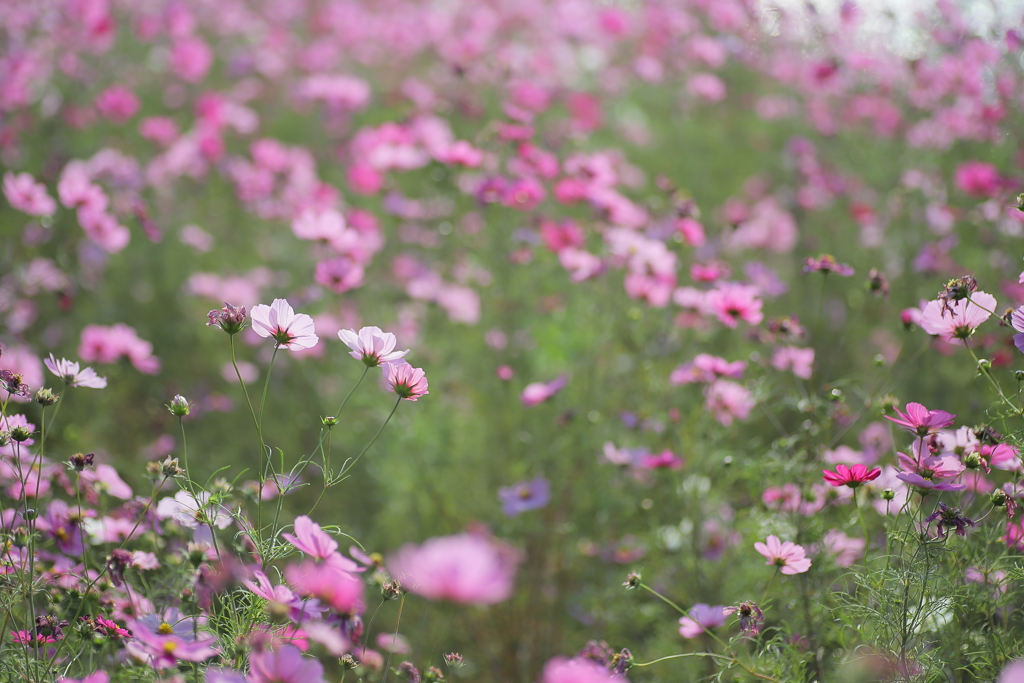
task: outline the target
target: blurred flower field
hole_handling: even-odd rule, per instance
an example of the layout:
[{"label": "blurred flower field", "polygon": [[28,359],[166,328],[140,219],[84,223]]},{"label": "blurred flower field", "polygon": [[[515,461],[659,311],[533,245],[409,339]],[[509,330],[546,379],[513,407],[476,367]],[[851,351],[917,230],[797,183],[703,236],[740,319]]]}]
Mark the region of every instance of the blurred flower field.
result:
[{"label": "blurred flower field", "polygon": [[0,618],[0,681],[274,683],[470,681],[565,683],[693,681],[1021,683],[1024,679],[1024,398],[1024,6],[939,0],[910,15],[847,3],[778,7],[755,0],[0,0]]}]

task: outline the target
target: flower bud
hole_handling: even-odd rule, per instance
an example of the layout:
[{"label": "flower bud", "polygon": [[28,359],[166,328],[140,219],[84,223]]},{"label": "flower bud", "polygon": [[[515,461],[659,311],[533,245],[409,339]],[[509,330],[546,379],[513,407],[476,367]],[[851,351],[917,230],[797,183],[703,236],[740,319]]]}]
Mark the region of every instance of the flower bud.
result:
[{"label": "flower bud", "polygon": [[0,430],[0,447],[4,447],[8,445],[11,440],[11,435],[9,431],[5,430]]},{"label": "flower bud", "polygon": [[340,662],[342,666],[345,670],[350,670],[356,668],[358,665],[358,663],[351,654],[345,654],[340,658]]},{"label": "flower bud", "polygon": [[445,663],[451,668],[457,668],[463,666],[465,662],[464,658],[461,654],[452,652],[444,655]]},{"label": "flower bud", "polygon": [[243,329],[247,313],[244,306],[236,307],[225,302],[225,308],[218,310],[211,310],[208,314],[208,319],[207,326],[218,326],[230,335],[234,335]]},{"label": "flower bud", "polygon": [[178,466],[178,458],[172,458],[168,456],[165,460],[159,463],[159,471],[161,475],[168,478],[181,476],[186,472]]},{"label": "flower bud", "polygon": [[334,416],[326,416],[322,418],[322,425],[329,427],[333,427],[341,423],[340,422],[339,418]]},{"label": "flower bud", "polygon": [[23,518],[27,521],[31,521],[35,520],[38,516],[37,512],[33,508],[28,508],[22,513]]},{"label": "flower bud", "polygon": [[636,572],[632,572],[627,575],[626,580],[623,584],[628,589],[632,589],[637,587],[642,583],[642,578],[640,574]]},{"label": "flower bud", "polygon": [[170,403],[167,407],[170,413],[178,418],[186,416],[190,413],[190,407],[188,402],[184,397],[179,394],[174,396]]},{"label": "flower bud", "polygon": [[977,362],[977,371],[979,375],[988,374],[991,369],[992,365],[991,360],[987,359],[979,359]]},{"label": "flower bud", "polygon": [[1013,373],[1015,377],[1018,382],[1023,381],[1024,381],[1024,370],[1017,370]]},{"label": "flower bud", "polygon": [[888,501],[892,501],[895,497],[895,493],[892,488],[887,488],[882,491],[881,495],[882,499]]},{"label": "flower bud", "polygon": [[49,388],[40,388],[35,395],[35,401],[45,408],[53,405],[59,400],[60,396],[59,394],[54,394]]},{"label": "flower bud", "polygon": [[1020,211],[1024,212],[1024,193],[1020,193],[1022,194],[1018,194],[1016,208]]},{"label": "flower bud", "polygon": [[990,494],[990,500],[993,506],[998,507],[1005,507],[1009,500],[1009,496],[1003,489],[997,489]]},{"label": "flower bud", "polygon": [[975,452],[971,452],[964,457],[963,462],[968,469],[979,469],[983,463],[982,459],[979,453]]}]

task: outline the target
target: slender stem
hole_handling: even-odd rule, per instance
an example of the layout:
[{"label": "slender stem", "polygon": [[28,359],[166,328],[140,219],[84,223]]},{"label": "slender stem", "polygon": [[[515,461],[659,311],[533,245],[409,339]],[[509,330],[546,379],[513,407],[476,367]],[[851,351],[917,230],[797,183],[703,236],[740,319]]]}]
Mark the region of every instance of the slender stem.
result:
[{"label": "slender stem", "polygon": [[357,457],[349,462],[343,467],[338,476],[332,483],[338,482],[346,473],[352,469],[359,460],[369,449],[377,439],[396,411],[402,399],[399,397],[396,401],[392,409],[387,418],[380,427],[370,441]]},{"label": "slender stem", "polygon": [[363,372],[358,380],[352,387],[339,406],[334,416],[338,418],[350,398],[361,383],[365,377],[369,369],[369,366],[364,366]]}]

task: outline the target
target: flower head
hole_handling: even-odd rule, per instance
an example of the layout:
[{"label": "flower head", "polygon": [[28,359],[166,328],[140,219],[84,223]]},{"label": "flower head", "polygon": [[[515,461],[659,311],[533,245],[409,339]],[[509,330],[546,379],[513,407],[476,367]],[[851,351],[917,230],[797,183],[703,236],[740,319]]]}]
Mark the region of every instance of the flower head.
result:
[{"label": "flower head", "polygon": [[788,541],[783,543],[776,535],[769,535],[765,543],[758,542],[754,544],[755,549],[769,560],[766,564],[779,566],[783,574],[791,575],[806,572],[811,566],[811,560],[805,557],[804,547]]},{"label": "flower head", "polygon": [[504,601],[511,596],[515,574],[520,558],[517,552],[504,544],[486,537],[464,534],[433,538],[418,546],[407,544],[387,561],[388,572],[410,591],[432,600],[448,600],[459,603],[492,604]]},{"label": "flower head", "polygon": [[764,620],[764,614],[760,607],[755,603],[751,601],[746,601],[734,606],[728,606],[723,609],[723,614],[727,616],[736,613],[738,616],[740,629],[742,633],[752,636],[757,635],[760,629],[760,625]]},{"label": "flower head", "polygon": [[521,394],[521,402],[526,407],[532,407],[540,404],[549,399],[560,391],[566,384],[568,380],[567,375],[560,375],[559,377],[549,382],[537,382],[527,385],[523,390]]},{"label": "flower head", "polygon": [[951,304],[949,299],[929,301],[922,311],[920,325],[928,334],[941,336],[947,342],[962,345],[984,321],[988,319],[997,306],[996,300],[992,295],[979,291],[971,295],[969,299],[957,299]]},{"label": "flower head", "polygon": [[254,331],[260,336],[265,338],[269,337],[275,340],[278,348],[286,348],[293,351],[312,348],[320,341],[316,334],[312,318],[305,314],[296,314],[285,299],[275,299],[270,306],[263,304],[256,305],[251,312],[251,318]]},{"label": "flower head", "polygon": [[520,482],[510,487],[499,488],[498,494],[502,504],[503,513],[507,516],[514,517],[526,511],[544,507],[549,501],[551,496],[550,489],[550,483],[543,477],[538,477],[528,482]]},{"label": "flower head", "polygon": [[871,481],[879,477],[881,473],[881,469],[876,467],[869,470],[865,465],[857,463],[851,467],[841,464],[837,465],[835,472],[828,470],[823,470],[823,478],[829,484],[836,487],[845,485],[851,488],[856,488],[869,481]]},{"label": "flower head", "polygon": [[250,671],[248,679],[252,683],[324,683],[323,666],[316,658],[303,656],[299,649],[292,645],[285,645],[276,651],[268,649],[253,652],[250,656]]},{"label": "flower head", "polygon": [[361,328],[357,334],[354,330],[345,329],[338,332],[339,337],[351,350],[350,355],[359,360],[369,367],[376,367],[399,360],[407,354],[410,350],[399,351],[395,350],[397,342],[395,335],[391,333],[385,333],[380,328],[373,326]]},{"label": "flower head", "polygon": [[905,413],[895,408],[898,418],[884,416],[889,420],[920,436],[924,436],[951,425],[956,416],[945,411],[928,409],[921,404],[912,402],[907,404]]},{"label": "flower head", "polygon": [[724,607],[720,605],[710,606],[704,603],[697,603],[691,609],[688,616],[679,619],[680,626],[679,633],[685,638],[697,638],[706,631],[719,627],[725,623],[727,614]]},{"label": "flower head", "polygon": [[833,272],[841,276],[852,276],[855,272],[853,268],[846,264],[838,263],[832,255],[828,254],[823,254],[816,258],[812,257],[808,257],[805,261],[803,269],[803,273],[821,272],[826,275]]},{"label": "flower head", "polygon": [[387,363],[387,379],[393,390],[399,397],[411,401],[415,401],[420,397],[429,393],[427,389],[428,385],[423,369],[413,367],[407,363]]}]

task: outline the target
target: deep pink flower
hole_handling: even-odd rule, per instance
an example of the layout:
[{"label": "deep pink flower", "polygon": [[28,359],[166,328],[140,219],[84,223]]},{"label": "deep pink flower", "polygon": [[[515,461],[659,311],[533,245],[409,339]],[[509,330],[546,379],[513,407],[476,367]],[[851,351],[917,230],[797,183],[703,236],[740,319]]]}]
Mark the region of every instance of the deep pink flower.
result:
[{"label": "deep pink flower", "polygon": [[902,412],[896,407],[897,418],[885,416],[889,420],[920,436],[924,436],[952,425],[956,415],[940,410],[930,410],[918,403],[911,402],[906,404],[906,413]]},{"label": "deep pink flower", "polygon": [[971,161],[959,165],[955,172],[955,183],[960,190],[970,195],[980,197],[991,197],[999,193],[1002,185],[1002,181],[996,167],[987,163],[976,161]]},{"label": "deep pink flower", "polygon": [[47,194],[45,185],[36,182],[32,175],[25,173],[14,174],[8,171],[3,177],[3,191],[7,200],[13,208],[32,216],[50,216],[54,214],[57,208],[55,200]]},{"label": "deep pink flower", "polygon": [[408,349],[400,351],[396,350],[397,340],[395,334],[383,332],[379,327],[373,326],[360,328],[358,334],[354,330],[344,329],[338,332],[339,337],[351,350],[350,355],[370,367],[375,367],[396,361],[404,357],[409,351]]},{"label": "deep pink flower", "polygon": [[996,310],[997,302],[993,296],[985,292],[977,291],[972,294],[970,299],[956,300],[952,302],[940,300],[929,301],[923,310],[919,324],[924,331],[932,335],[938,335],[950,343],[963,345],[979,326],[989,318],[992,311]]},{"label": "deep pink flower", "polygon": [[753,286],[727,282],[707,292],[703,302],[706,310],[717,317],[719,321],[728,327],[735,328],[740,320],[744,321],[752,325],[759,324],[763,319],[762,307],[763,303],[758,297],[758,289]]},{"label": "deep pink flower", "polygon": [[91,368],[80,369],[79,363],[70,361],[66,359],[56,360],[52,352],[48,359],[44,359],[44,364],[52,373],[74,387],[96,388],[101,389],[107,386],[106,378],[97,376],[95,371]]},{"label": "deep pink flower", "polygon": [[129,89],[120,85],[113,85],[102,92],[97,96],[95,104],[99,113],[115,124],[123,124],[134,116],[140,108],[140,102],[137,96]]},{"label": "deep pink flower", "polygon": [[299,649],[292,645],[286,645],[275,651],[267,649],[250,653],[250,672],[248,677],[249,683],[326,683],[323,674],[323,667],[317,659],[303,656]]},{"label": "deep pink flower", "polygon": [[851,488],[856,488],[879,477],[881,473],[881,469],[876,467],[869,470],[865,465],[857,463],[851,467],[841,464],[836,466],[835,472],[828,470],[823,470],[823,478],[829,484],[836,487],[843,486],[847,486]]},{"label": "deep pink flower", "polygon": [[462,603],[491,604],[504,601],[511,596],[516,569],[521,559],[518,552],[502,543],[489,538],[464,533],[451,536],[431,538],[418,547],[408,543],[386,561],[388,570],[407,590],[432,600],[447,600]]},{"label": "deep pink flower", "polygon": [[779,566],[784,574],[790,575],[807,572],[811,565],[811,560],[805,557],[804,547],[788,541],[783,543],[776,535],[769,535],[766,543],[757,542],[753,545],[757,551],[769,560],[766,564]]},{"label": "deep pink flower", "polygon": [[724,607],[720,605],[710,606],[704,603],[698,603],[691,608],[689,615],[679,619],[680,626],[679,633],[686,638],[696,638],[702,635],[705,631],[717,628],[723,625],[727,618]]},{"label": "deep pink flower", "polygon": [[429,393],[427,380],[422,369],[413,367],[400,358],[399,362],[386,363],[387,380],[396,394],[401,398],[411,401],[416,401],[420,397]]},{"label": "deep pink flower", "polygon": [[275,299],[271,305],[259,304],[253,307],[250,313],[253,330],[261,337],[274,339],[278,348],[286,348],[290,350],[299,350],[312,348],[319,342],[312,318],[305,314],[296,314],[285,299]]},{"label": "deep pink flower", "polygon": [[756,404],[750,391],[740,384],[727,380],[719,379],[704,388],[705,402],[705,409],[711,411],[722,425],[729,426],[735,419],[745,420]]},{"label": "deep pink flower", "polygon": [[531,383],[524,388],[521,394],[521,401],[524,406],[529,407],[535,406],[546,401],[555,395],[566,385],[568,378],[566,375],[561,375],[557,378],[547,383],[541,382]]}]

